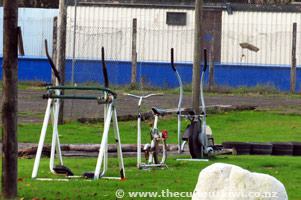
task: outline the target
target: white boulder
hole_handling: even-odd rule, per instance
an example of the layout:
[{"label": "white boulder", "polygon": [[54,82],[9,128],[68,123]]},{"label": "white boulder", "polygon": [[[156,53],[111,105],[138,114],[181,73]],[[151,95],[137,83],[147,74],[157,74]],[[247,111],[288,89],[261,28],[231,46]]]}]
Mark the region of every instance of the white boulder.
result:
[{"label": "white boulder", "polygon": [[207,167],[200,172],[198,182],[193,193],[192,200],[287,200],[288,198],[284,185],[279,181],[275,178],[269,175],[260,173],[253,173],[234,165],[220,163],[216,163]]}]

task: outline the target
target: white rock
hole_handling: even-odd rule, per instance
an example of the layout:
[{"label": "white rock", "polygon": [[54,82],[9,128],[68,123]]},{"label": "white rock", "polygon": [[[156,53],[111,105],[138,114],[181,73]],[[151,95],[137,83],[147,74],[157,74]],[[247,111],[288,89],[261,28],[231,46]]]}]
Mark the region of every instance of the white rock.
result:
[{"label": "white rock", "polygon": [[216,163],[207,167],[200,172],[198,182],[193,193],[192,200],[286,200],[288,199],[286,191],[284,185],[279,181],[275,178],[269,175],[260,173],[252,173],[237,166],[228,164]]}]

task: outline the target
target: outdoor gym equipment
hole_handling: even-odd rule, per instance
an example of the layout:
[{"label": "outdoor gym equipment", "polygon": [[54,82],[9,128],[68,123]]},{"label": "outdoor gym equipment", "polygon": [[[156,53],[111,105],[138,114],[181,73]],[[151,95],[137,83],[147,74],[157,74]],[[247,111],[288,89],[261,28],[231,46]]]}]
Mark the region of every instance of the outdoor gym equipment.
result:
[{"label": "outdoor gym equipment", "polygon": [[[185,152],[184,151],[185,144],[189,143],[189,148],[190,154],[193,159],[198,158],[202,158],[214,149],[211,147],[215,144],[212,136],[212,132],[209,126],[206,126],[206,108],[205,104],[203,91],[204,81],[204,77],[207,67],[207,56],[206,49],[204,49],[204,67],[202,71],[201,80],[201,95],[202,111],[200,115],[198,115],[193,111],[188,111],[189,114],[183,115],[181,111],[181,107],[183,96],[183,85],[179,74],[174,65],[174,52],[172,47],[171,52],[171,64],[172,68],[176,74],[179,82],[180,88],[180,96],[178,106],[178,147],[179,153]],[[182,135],[181,133],[181,118],[185,118],[191,122],[186,128]],[[183,143],[180,141],[183,140]]]},{"label": "outdoor gym equipment", "polygon": [[[53,129],[50,159],[50,171],[54,174],[64,175],[68,178],[77,178],[81,177],[99,179],[99,178],[118,179],[125,180],[125,173],[120,139],[115,102],[116,97],[117,99],[117,94],[108,88],[109,85],[107,72],[104,59],[104,48],[102,48],[102,57],[103,71],[105,83],[105,87],[95,87],[61,86],[61,80],[59,72],[57,71],[53,62],[48,53],[47,44],[47,40],[45,40],[45,44],[46,54],[50,64],[55,74],[59,86],[47,86],[47,93],[42,97],[48,99],[48,101],[43,124],[39,142],[32,174],[32,178],[36,178],[39,166],[40,160],[50,116],[51,116]],[[96,166],[94,171],[84,172],[82,176],[74,176],[74,173],[67,167],[63,165],[62,155],[60,145],[58,129],[58,121],[60,102],[61,99],[76,99],[97,100],[99,104],[104,104],[104,129]],[[112,120],[115,134],[115,139],[117,147],[117,151],[118,157],[120,174],[121,178],[117,177],[104,177],[107,171],[108,166],[108,150],[107,146],[108,142],[108,137],[111,120]],[[100,92],[100,94],[96,96],[76,96],[64,95],[62,90],[91,90]],[[55,153],[57,154],[58,160],[58,165],[54,166],[54,161]],[[103,171],[101,171],[102,163],[103,165]],[[39,179],[42,180],[50,180],[48,179]]]},{"label": "outdoor gym equipment", "polygon": [[[164,167],[168,168],[166,164],[167,152],[166,141],[168,137],[168,134],[166,130],[163,130],[161,133],[158,128],[158,120],[159,116],[163,116],[166,112],[165,110],[161,110],[155,107],[152,107],[152,111],[155,117],[154,122],[154,123],[150,122],[149,125],[151,129],[150,134],[151,144],[145,144],[144,149],[143,148],[145,155],[146,160],[146,164],[141,163],[141,123],[142,115],[140,111],[141,103],[142,105],[142,100],[153,96],[161,96],[164,94],[151,94],[143,96],[141,96],[133,94],[124,93],[124,95],[140,99],[139,100],[138,104],[137,133],[137,168],[139,169],[143,169],[151,167]],[[159,150],[161,149],[159,145],[162,141],[162,151]],[[159,154],[162,153],[161,161],[159,158]]]}]

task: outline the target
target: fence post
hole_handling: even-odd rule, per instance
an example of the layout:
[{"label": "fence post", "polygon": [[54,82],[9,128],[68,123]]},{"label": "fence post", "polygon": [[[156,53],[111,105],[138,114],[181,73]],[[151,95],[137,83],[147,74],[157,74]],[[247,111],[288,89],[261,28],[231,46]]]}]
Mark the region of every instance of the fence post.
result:
[{"label": "fence post", "polygon": [[215,61],[214,54],[214,45],[215,37],[215,33],[216,32],[212,31],[212,35],[210,44],[209,55],[209,89],[210,91],[214,91],[214,59]]},{"label": "fence post", "polygon": [[133,20],[132,41],[132,58],[131,75],[131,86],[134,87],[135,87],[137,74],[137,53],[136,49],[137,33],[137,20],[135,17]]},{"label": "fence post", "polygon": [[203,0],[196,0],[195,3],[195,19],[194,46],[194,50],[193,67],[192,88],[192,106],[193,110],[197,113],[199,113],[200,97],[200,71],[202,50],[202,46],[201,42],[202,40],[201,36],[202,24],[202,15],[203,11],[202,10],[203,4]]},{"label": "fence post", "polygon": [[290,92],[294,93],[296,89],[296,38],[297,28],[297,24],[295,23],[293,23],[293,29],[292,46],[292,62],[291,71],[290,88]]},{"label": "fence post", "polygon": [[2,109],[2,185],[2,192],[1,197],[4,199],[13,199],[17,198],[17,194],[18,186],[17,188],[18,148],[18,119],[17,115],[18,109],[18,30],[17,26],[18,22],[18,0],[4,0],[3,11],[4,9],[3,24],[3,61],[2,65],[3,75]]},{"label": "fence post", "polygon": [[[54,17],[53,20],[53,33],[52,50],[52,59],[56,67],[57,67],[57,61],[56,63],[57,59],[57,17]],[[54,73],[52,70],[51,77],[51,81],[54,86],[56,83],[56,78]]]}]

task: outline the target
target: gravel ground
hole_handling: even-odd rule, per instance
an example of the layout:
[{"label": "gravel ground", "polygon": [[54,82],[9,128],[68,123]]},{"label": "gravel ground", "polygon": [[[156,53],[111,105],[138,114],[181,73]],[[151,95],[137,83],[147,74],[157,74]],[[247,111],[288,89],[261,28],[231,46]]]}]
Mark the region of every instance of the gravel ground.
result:
[{"label": "gravel ground", "polygon": [[[250,106],[254,106],[258,109],[273,109],[278,108],[277,112],[290,112],[301,113],[301,99],[276,96],[277,97],[254,95],[245,96],[213,95],[208,95],[204,97],[206,105],[226,105],[239,106],[243,105]],[[45,92],[36,90],[19,90],[19,101],[18,106],[19,114],[18,123],[42,123],[44,114],[46,108],[47,100],[41,98]],[[96,118],[103,115],[103,105],[99,105],[95,100],[65,100],[65,106],[64,115],[65,119],[77,119],[81,117],[90,118]],[[142,106],[142,110],[146,112],[153,106],[163,109],[170,109],[177,108],[179,96],[178,94],[165,94],[167,95],[151,97],[143,101]],[[137,114],[137,108],[138,100],[118,93],[118,97],[116,101],[116,106],[118,115]],[[183,108],[191,107],[192,100],[190,95],[184,95],[183,100]],[[82,95],[91,95],[91,92],[77,92],[71,94]]]}]

